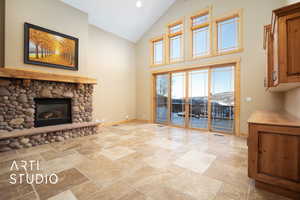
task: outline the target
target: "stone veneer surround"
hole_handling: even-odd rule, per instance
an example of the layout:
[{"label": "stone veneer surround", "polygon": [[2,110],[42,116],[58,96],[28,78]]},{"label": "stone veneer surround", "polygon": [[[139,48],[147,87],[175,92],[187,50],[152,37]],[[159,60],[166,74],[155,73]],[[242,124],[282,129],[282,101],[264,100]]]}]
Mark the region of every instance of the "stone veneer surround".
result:
[{"label": "stone veneer surround", "polygon": [[72,98],[72,123],[85,122],[92,122],[92,102],[93,84],[81,84],[67,83],[55,82],[32,80],[28,86],[24,85],[22,80],[18,79],[0,79],[0,132],[12,131],[18,129],[26,129],[34,127],[34,123],[35,105],[34,98]]},{"label": "stone veneer surround", "polygon": [[[85,126],[84,122],[92,122],[92,106],[93,84],[85,84],[69,83],[35,80],[27,81],[20,79],[15,79],[9,78],[5,79],[1,78],[0,81],[0,135],[4,134],[8,135],[12,133],[12,136],[6,137],[4,139],[0,139],[0,152],[16,149],[26,148],[34,146],[56,142],[61,142],[67,139],[96,134],[98,131],[97,127],[99,123],[89,123],[92,125]],[[71,98],[72,123],[75,125],[70,129],[54,130],[52,126],[44,127],[51,130],[46,133],[43,132],[44,129],[33,129],[36,130],[41,130],[40,133],[34,133],[37,132],[29,129],[34,128],[35,112],[35,98]],[[28,128],[29,135],[18,136],[16,133]]]}]

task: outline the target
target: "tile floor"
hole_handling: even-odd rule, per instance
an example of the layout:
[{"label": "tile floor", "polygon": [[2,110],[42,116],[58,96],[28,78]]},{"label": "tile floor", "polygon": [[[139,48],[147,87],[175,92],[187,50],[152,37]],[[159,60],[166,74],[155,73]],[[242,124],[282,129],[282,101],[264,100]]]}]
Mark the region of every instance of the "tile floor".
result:
[{"label": "tile floor", "polygon": [[[16,199],[33,200],[37,199],[62,200],[200,200],[274,200],[288,199],[261,190],[255,189],[253,181],[247,177],[247,148],[245,139],[227,135],[223,137],[209,133],[170,127],[163,127],[153,124],[132,123],[119,126],[102,128],[101,132],[97,135],[74,139],[64,142],[40,146],[32,148],[4,153],[0,153],[0,200]],[[14,159],[18,163],[23,161],[38,160],[40,169],[38,172],[36,165],[32,170],[28,165],[26,171],[29,176],[29,183],[32,179],[30,175],[35,174],[41,174],[48,175],[55,172],[59,179],[58,184],[37,184],[34,180],[32,184],[25,183],[13,185],[9,183],[11,173],[24,173],[25,169],[9,171]]]}]

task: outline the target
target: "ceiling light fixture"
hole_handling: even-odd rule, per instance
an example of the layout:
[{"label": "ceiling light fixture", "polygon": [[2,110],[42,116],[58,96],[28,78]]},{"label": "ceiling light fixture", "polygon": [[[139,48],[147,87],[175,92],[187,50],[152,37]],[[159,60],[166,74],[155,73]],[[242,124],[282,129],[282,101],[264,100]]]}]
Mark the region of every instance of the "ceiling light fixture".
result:
[{"label": "ceiling light fixture", "polygon": [[139,0],[136,2],[136,6],[137,8],[141,8],[142,6],[142,4],[141,0]]}]

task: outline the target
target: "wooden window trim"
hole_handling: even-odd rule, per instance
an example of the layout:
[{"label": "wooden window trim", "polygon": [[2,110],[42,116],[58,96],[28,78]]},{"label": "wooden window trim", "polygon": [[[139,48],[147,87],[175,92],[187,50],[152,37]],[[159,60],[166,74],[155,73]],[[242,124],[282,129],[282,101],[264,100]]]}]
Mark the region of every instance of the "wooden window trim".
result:
[{"label": "wooden window trim", "polygon": [[[196,60],[206,58],[213,56],[213,42],[212,44],[213,39],[212,22],[212,6],[208,6],[210,7],[201,10],[195,13],[189,17],[189,56],[189,60]],[[193,42],[194,44],[193,37],[193,31],[204,27],[208,27],[209,33],[209,50],[208,54],[199,56],[194,56],[193,53]],[[208,15],[208,22],[203,23],[195,26],[193,26],[193,19],[198,18],[196,17],[205,16],[203,15]]]},{"label": "wooden window trim", "polygon": [[[214,55],[218,56],[231,54],[235,53],[239,53],[243,51],[243,9],[240,9],[218,18],[213,21],[214,30],[214,42],[213,40],[214,46]],[[237,17],[238,19],[238,41],[237,48],[232,50],[220,52],[218,48],[218,23]]]},{"label": "wooden window trim", "polygon": [[[166,47],[166,64],[175,64],[179,63],[184,62],[185,58],[184,51],[185,42],[184,41],[185,23],[185,19],[184,17],[180,19],[175,21],[168,24],[167,25],[167,30]],[[181,35],[181,43],[180,50],[182,57],[181,59],[175,61],[171,61],[170,56],[171,51],[170,46],[170,40],[173,36],[174,37],[178,36]],[[182,24],[182,30],[175,33],[170,33],[170,28],[177,25],[181,24]]]},{"label": "wooden window trim", "polygon": [[[162,66],[166,64],[166,39],[165,34],[151,39],[150,38],[149,44],[150,42],[150,67],[155,67]],[[160,42],[158,41],[163,41],[163,60],[161,64],[155,64],[154,61],[154,43],[156,42]]]}]

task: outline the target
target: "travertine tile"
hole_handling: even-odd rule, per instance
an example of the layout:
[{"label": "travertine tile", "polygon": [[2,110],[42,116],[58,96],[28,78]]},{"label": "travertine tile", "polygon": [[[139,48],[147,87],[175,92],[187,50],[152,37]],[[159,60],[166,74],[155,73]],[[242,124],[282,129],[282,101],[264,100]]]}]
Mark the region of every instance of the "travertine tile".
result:
[{"label": "travertine tile", "polygon": [[156,200],[197,200],[188,194],[184,193],[179,190],[176,190],[168,187],[163,184],[158,183],[156,184],[152,184],[143,186],[138,189],[141,193],[142,192],[151,198],[151,199]]},{"label": "travertine tile", "polygon": [[95,183],[101,188],[108,186],[112,184],[117,181],[123,177],[126,170],[123,169],[120,165],[116,164],[111,160],[101,155],[96,158],[92,160],[90,160],[77,166],[78,170],[81,172]]},{"label": "travertine tile", "polygon": [[121,140],[129,140],[137,137],[134,135],[123,135],[118,138]]},{"label": "travertine tile", "polygon": [[85,200],[89,198],[90,196],[99,191],[100,191],[100,189],[97,185],[90,181],[75,186],[71,188],[72,193],[75,195],[78,200]]},{"label": "travertine tile", "polygon": [[196,173],[190,172],[186,172],[174,177],[174,178],[167,181],[166,184],[168,187],[178,191],[180,191],[193,197],[198,200],[213,200],[216,196],[219,191],[220,190],[223,183],[222,182]]},{"label": "travertine tile", "polygon": [[249,187],[250,180],[247,175],[247,171],[228,165],[218,162],[218,160],[216,160],[204,173],[204,175],[209,177],[223,182],[229,184],[233,185],[237,187],[242,188],[244,189]]},{"label": "travertine tile", "polygon": [[217,195],[217,197],[213,200],[246,200],[247,198],[248,189],[244,188],[239,188],[229,184],[224,183],[221,188]]},{"label": "travertine tile", "polygon": [[44,152],[40,153],[42,157],[43,157],[45,161],[54,160],[52,159],[60,158],[70,155],[74,154],[75,152],[76,151],[72,150],[61,152],[53,150],[51,150]]},{"label": "travertine tile", "polygon": [[45,161],[41,163],[42,169],[46,172],[50,174],[51,173],[58,173],[63,171],[69,169],[76,167],[76,166],[86,162],[87,160],[87,158],[86,158],[77,152],[75,151],[65,155],[51,160]]},{"label": "travertine tile", "polygon": [[8,160],[12,160],[17,158],[21,155],[17,154],[17,151],[15,150],[11,150],[13,151],[1,152],[0,155],[0,162],[3,162]]},{"label": "travertine tile", "polygon": [[114,161],[115,160],[117,160],[121,158],[129,155],[133,153],[135,153],[135,151],[126,147],[117,146],[117,147],[110,148],[106,149],[104,149],[98,153]]},{"label": "travertine tile", "polygon": [[35,184],[35,188],[41,200],[46,199],[53,196],[58,194],[84,182],[88,181],[88,179],[76,169],[72,168],[74,169],[69,169],[64,171],[57,174],[59,180],[57,184]]},{"label": "travertine tile", "polygon": [[[23,176],[21,179],[18,172],[7,172],[7,173],[0,175],[0,199],[7,200],[12,200],[19,199],[28,194],[33,192],[33,189],[31,185],[26,182],[26,178]],[[13,176],[13,179],[11,179],[11,174],[13,174],[16,173],[16,176]],[[17,181],[15,182],[14,182],[14,178]],[[16,183],[14,184],[10,184],[12,183]]]},{"label": "travertine tile", "polygon": [[124,196],[123,196],[119,199],[117,200],[154,200],[149,198],[151,197],[148,197],[139,192],[135,191],[131,191],[133,192],[130,192]]},{"label": "travertine tile", "polygon": [[[86,200],[91,199],[142,200],[264,200],[286,200],[287,198],[254,188],[253,182],[247,177],[247,147],[245,138],[238,138],[230,135],[216,136],[211,133],[193,130],[189,130],[153,124],[132,123],[114,127],[104,127],[100,134],[91,136],[73,139],[68,141],[5,153],[0,153],[0,199],[28,200],[53,198]],[[43,169],[42,173],[56,172],[59,177],[59,183],[55,185],[47,184],[35,185],[36,193],[31,185],[26,184],[16,185],[8,185],[9,168],[14,160],[40,160]],[[36,170],[27,173],[33,174],[42,172]]]},{"label": "travertine tile", "polygon": [[169,149],[170,150],[174,150],[180,147],[183,144],[181,144],[177,142],[173,141],[163,138],[164,139],[155,139],[148,142],[147,143],[147,144],[160,147],[161,148]]},{"label": "travertine tile", "polygon": [[17,153],[23,156],[29,156],[33,154],[36,154],[48,151],[53,150],[53,147],[49,144],[45,144],[43,145],[39,145],[34,147],[21,149],[17,150]]},{"label": "travertine tile", "polygon": [[185,154],[180,158],[175,161],[174,164],[183,168],[185,168],[193,171],[198,173],[202,173],[208,169],[212,163],[216,158],[216,156],[193,150],[194,151],[190,151]]},{"label": "travertine tile", "polygon": [[[43,159],[40,155],[41,154],[32,154],[28,156],[27,153],[25,157],[21,156],[21,155],[16,158],[12,160],[7,160],[3,162],[0,162],[0,174],[1,174],[12,171],[10,170],[19,170],[23,171],[23,169],[24,167],[28,169],[29,170],[34,170],[37,162],[41,162],[40,163],[44,160]],[[33,166],[33,167],[30,166],[32,165],[28,165],[27,162],[28,162],[31,161],[35,162]],[[12,167],[13,163],[15,163],[17,164]],[[26,165],[26,166],[24,165],[25,163]],[[34,168],[32,169],[30,168]]]},{"label": "travertine tile", "polygon": [[105,200],[117,200],[129,193],[133,191],[134,191],[127,183],[120,181],[121,182],[117,182],[91,195],[87,200],[100,200],[98,199]]},{"label": "travertine tile", "polygon": [[49,198],[47,199],[50,200],[77,200],[77,199],[74,195],[70,190],[69,190],[62,192],[56,195]]}]

